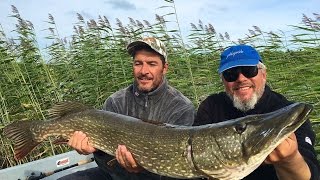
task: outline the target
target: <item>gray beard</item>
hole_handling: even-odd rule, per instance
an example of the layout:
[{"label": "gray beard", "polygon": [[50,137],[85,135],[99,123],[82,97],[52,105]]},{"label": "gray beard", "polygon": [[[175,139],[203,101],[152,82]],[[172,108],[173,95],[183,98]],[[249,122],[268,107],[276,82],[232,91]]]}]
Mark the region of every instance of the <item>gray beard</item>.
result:
[{"label": "gray beard", "polygon": [[236,108],[243,112],[250,111],[248,110],[254,109],[254,108],[258,101],[261,97],[264,91],[264,85],[263,88],[255,92],[254,93],[252,97],[249,100],[243,101],[237,96],[236,95],[232,95],[228,93],[227,94],[232,101],[235,108]]}]

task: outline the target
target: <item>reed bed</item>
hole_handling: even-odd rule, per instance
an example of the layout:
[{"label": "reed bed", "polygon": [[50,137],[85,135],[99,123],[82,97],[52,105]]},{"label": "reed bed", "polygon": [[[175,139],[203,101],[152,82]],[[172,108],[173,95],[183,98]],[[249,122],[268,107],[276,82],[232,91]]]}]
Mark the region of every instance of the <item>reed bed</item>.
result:
[{"label": "reed bed", "polygon": [[[291,100],[310,103],[315,107],[310,117],[317,136],[316,150],[320,155],[320,39],[320,15],[315,13],[310,17],[303,14],[301,24],[291,26],[293,31],[289,34],[281,31],[273,32],[265,32],[257,26],[250,28],[245,38],[240,39],[236,42],[231,40],[229,34],[216,32],[213,25],[204,23],[200,20],[195,23],[190,23],[190,33],[186,39],[182,38],[174,2],[165,0],[163,8],[169,8],[170,13],[161,15],[156,14],[153,22],[129,18],[129,24],[123,24],[118,18],[116,26],[111,26],[107,18],[101,15],[96,19],[85,19],[79,13],[74,28],[74,32],[71,39],[60,37],[54,18],[50,13],[48,17],[47,39],[51,41],[51,45],[40,49],[32,22],[21,18],[18,9],[13,6],[11,17],[17,22],[14,30],[17,34],[15,39],[10,38],[0,29],[0,124],[0,134],[3,127],[11,122],[20,120],[29,119],[45,120],[47,110],[57,102],[65,100],[76,100],[100,108],[105,99],[111,94],[121,88],[128,86],[132,82],[131,61],[124,47],[131,41],[142,36],[154,36],[164,41],[168,47],[170,67],[168,77],[169,82],[191,99],[196,107],[209,94],[224,90],[217,72],[220,52],[224,48],[233,44],[246,43],[258,48],[268,69],[268,83],[274,90],[283,94]],[[68,151],[68,147],[61,145],[53,145],[50,139],[21,161],[16,161],[13,157],[13,148],[9,141],[1,135],[0,140],[0,169],[24,163]],[[168,29],[167,22],[176,23],[176,28]]]}]

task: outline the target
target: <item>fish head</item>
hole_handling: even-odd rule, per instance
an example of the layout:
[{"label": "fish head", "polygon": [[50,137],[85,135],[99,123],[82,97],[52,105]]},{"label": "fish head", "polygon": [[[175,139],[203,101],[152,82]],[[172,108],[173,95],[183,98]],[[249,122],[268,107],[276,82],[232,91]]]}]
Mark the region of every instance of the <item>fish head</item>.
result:
[{"label": "fish head", "polygon": [[[220,179],[241,179],[255,170],[278,145],[306,121],[308,116],[312,109],[312,106],[304,103],[295,103],[276,111],[264,114],[251,115],[219,123],[217,127],[210,133],[212,134],[211,138],[214,142],[211,141],[211,147],[204,143],[202,150],[204,153],[195,156],[196,162],[199,169],[208,176]],[[203,157],[207,157],[207,159],[203,161]]]},{"label": "fish head", "polygon": [[313,108],[311,105],[303,103],[295,103],[290,105],[276,111],[269,113],[256,116],[248,116],[237,122],[234,126],[235,131],[239,133],[240,136],[243,136],[242,149],[243,158],[246,159],[246,163],[250,163],[258,161],[264,161],[267,156],[285,139],[302,125],[307,119],[309,115]]}]

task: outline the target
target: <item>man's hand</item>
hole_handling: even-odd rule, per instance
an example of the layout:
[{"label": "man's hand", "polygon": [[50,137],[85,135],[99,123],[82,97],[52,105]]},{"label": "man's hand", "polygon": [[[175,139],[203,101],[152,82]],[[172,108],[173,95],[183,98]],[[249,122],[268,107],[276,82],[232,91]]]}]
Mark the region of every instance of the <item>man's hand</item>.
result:
[{"label": "man's hand", "polygon": [[80,131],[76,131],[70,139],[69,138],[68,145],[70,146],[76,150],[79,154],[82,154],[87,155],[96,151],[96,149],[89,143],[89,139],[88,138],[84,133]]},{"label": "man's hand", "polygon": [[269,164],[273,164],[276,170],[278,178],[282,180],[285,179],[292,180],[296,179],[299,180],[310,179],[311,177],[311,173],[309,168],[302,156],[298,150],[298,145],[296,137],[294,133],[291,134],[291,135],[280,144],[269,154],[265,161],[265,163]]},{"label": "man's hand", "polygon": [[298,153],[298,146],[295,134],[293,132],[292,134],[274,149],[268,156],[265,161],[268,164],[272,164],[279,163],[284,162],[282,163],[290,162]]},{"label": "man's hand", "polygon": [[137,173],[142,171],[143,169],[142,167],[137,164],[131,153],[127,150],[126,146],[122,145],[119,145],[117,150],[116,151],[116,158],[119,164],[123,167],[129,172],[132,172]]}]

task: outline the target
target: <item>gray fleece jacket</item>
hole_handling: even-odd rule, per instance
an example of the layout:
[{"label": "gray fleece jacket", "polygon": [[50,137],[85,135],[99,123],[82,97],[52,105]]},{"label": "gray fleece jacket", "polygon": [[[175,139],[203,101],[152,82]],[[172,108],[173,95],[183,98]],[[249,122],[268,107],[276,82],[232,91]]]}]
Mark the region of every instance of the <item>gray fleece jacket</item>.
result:
[{"label": "gray fleece jacket", "polygon": [[[108,97],[104,104],[103,109],[109,111],[134,117],[144,120],[149,120],[178,125],[185,125],[190,126],[193,124],[195,115],[195,110],[192,102],[177,90],[169,85],[165,78],[161,85],[153,91],[148,93],[143,93],[139,91],[136,84],[134,83],[126,88],[120,90]],[[115,157],[106,154],[100,151],[93,153],[98,166],[102,168],[108,179],[119,180],[154,180],[175,179],[173,178],[164,177],[145,171],[138,173],[129,173],[117,163],[111,167],[107,166],[106,163]]]}]

